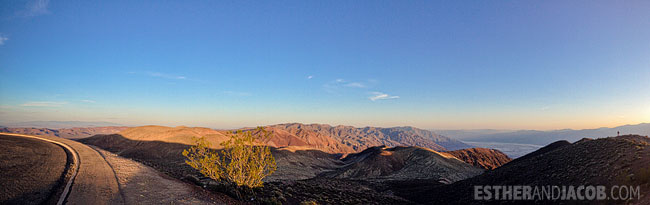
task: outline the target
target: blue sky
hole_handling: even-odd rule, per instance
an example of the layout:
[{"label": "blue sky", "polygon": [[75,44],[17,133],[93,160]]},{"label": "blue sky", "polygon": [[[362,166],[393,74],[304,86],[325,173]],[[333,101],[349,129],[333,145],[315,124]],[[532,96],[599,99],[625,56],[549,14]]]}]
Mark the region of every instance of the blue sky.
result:
[{"label": "blue sky", "polygon": [[477,128],[522,129],[588,128],[650,122],[650,11],[650,1],[517,1],[513,2],[459,1],[275,1],[41,1],[3,1],[0,6],[0,122],[55,120],[104,121],[132,125],[148,124],[202,126],[217,128],[229,128],[291,122],[339,124],[359,126],[391,126],[408,125],[426,128],[472,129]]}]

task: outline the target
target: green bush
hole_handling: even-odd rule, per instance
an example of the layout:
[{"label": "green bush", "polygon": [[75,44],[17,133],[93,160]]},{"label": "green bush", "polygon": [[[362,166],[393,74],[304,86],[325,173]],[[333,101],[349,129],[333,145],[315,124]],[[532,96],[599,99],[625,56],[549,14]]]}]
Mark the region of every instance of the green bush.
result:
[{"label": "green bush", "polygon": [[186,163],[195,169],[199,170],[203,175],[217,181],[222,181],[235,184],[240,187],[254,188],[263,186],[263,179],[273,173],[277,168],[276,162],[270,151],[269,147],[264,145],[256,145],[256,141],[262,142],[271,137],[271,134],[259,126],[256,130],[257,135],[253,135],[251,131],[244,132],[240,131],[229,133],[230,139],[220,144],[223,148],[220,153],[216,150],[210,149],[210,143],[203,138],[195,138],[196,144],[188,149],[183,151],[182,155],[187,158]]}]

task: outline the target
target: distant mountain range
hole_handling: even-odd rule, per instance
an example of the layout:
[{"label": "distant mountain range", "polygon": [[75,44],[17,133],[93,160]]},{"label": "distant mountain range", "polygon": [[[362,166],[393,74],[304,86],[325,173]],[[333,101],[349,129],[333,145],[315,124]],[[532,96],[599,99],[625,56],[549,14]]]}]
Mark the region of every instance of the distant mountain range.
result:
[{"label": "distant mountain range", "polygon": [[[432,132],[412,127],[405,127],[385,128],[371,127],[357,128],[349,126],[333,126],[322,124],[310,124],[291,123],[266,126],[265,129],[271,133],[273,137],[263,142],[274,147],[286,147],[299,150],[310,149],[323,151],[329,153],[350,153],[359,152],[367,148],[377,146],[418,146],[439,151],[455,150],[471,147],[462,142],[438,135]],[[144,141],[158,140],[168,142],[184,144],[193,144],[192,137],[205,137],[215,148],[219,148],[220,143],[229,139],[226,133],[232,130],[216,130],[208,128],[194,127],[186,127],[143,126],[126,129],[118,133],[128,139]],[[251,127],[242,130],[253,130]]]},{"label": "distant mountain range", "polygon": [[463,141],[476,142],[518,143],[523,144],[546,145],[559,140],[566,140],[570,142],[574,142],[584,138],[601,138],[611,136],[617,136],[617,132],[620,132],[620,135],[631,134],[636,134],[644,136],[650,135],[650,123],[643,123],[635,125],[627,125],[611,128],[603,128],[576,130],[568,129],[548,131],[528,130],[470,130],[434,130],[438,134]]},{"label": "distant mountain range", "polygon": [[118,126],[124,126],[119,124],[107,122],[98,122],[76,121],[28,121],[30,122],[6,123],[2,123],[0,127],[23,128],[47,128],[52,129],[73,128],[101,127]]},{"label": "distant mountain range", "polygon": [[269,142],[270,145],[279,147],[290,146],[303,146],[317,149],[332,153],[348,153],[359,152],[370,147],[386,145],[390,147],[397,146],[418,146],[439,151],[454,150],[470,148],[471,146],[456,140],[439,135],[429,131],[412,127],[397,127],[389,128],[369,127],[357,128],[350,126],[332,126],[324,124],[311,124],[290,123],[286,124],[282,124],[267,126],[267,130],[271,131],[276,137]]},{"label": "distant mountain range", "polygon": [[127,129],[129,127],[120,127],[111,126],[107,127],[89,127],[67,128],[56,129],[46,128],[25,128],[17,127],[19,128],[9,127],[0,127],[0,132],[22,134],[33,135],[50,136],[66,138],[71,139],[75,139],[84,138],[99,134],[111,134],[120,132]]},{"label": "distant mountain range", "polygon": [[[342,179],[383,180],[412,180],[421,179],[434,180],[441,183],[450,183],[477,175],[506,163],[512,160],[497,150],[473,148],[454,151],[436,151],[426,147],[401,145],[412,142],[426,142],[435,148],[446,149],[436,144],[434,140],[413,134],[421,130],[414,128],[355,128],[347,126],[334,126],[313,124],[309,125],[293,123],[291,124],[272,125],[266,128],[275,135],[264,143],[269,144],[278,165],[278,170],[266,180],[271,181],[297,180],[318,177]],[[194,170],[184,165],[184,158],[180,153],[195,143],[191,138],[202,136],[210,143],[212,148],[220,149],[219,143],[229,139],[226,130],[215,130],[207,128],[185,127],[141,126],[127,129],[115,134],[102,134],[77,140],[86,144],[93,145],[112,152],[118,153],[122,156],[148,162],[150,166],[159,168],[166,172],[182,176],[193,174]],[[380,146],[364,147],[382,142],[400,145],[394,147]],[[349,138],[355,139],[356,147],[352,148],[345,141]],[[339,150],[354,150],[354,148],[361,150],[349,152],[339,152]],[[411,141],[398,142],[399,139],[406,139]]]},{"label": "distant mountain range", "polygon": [[[310,124],[289,123],[265,126],[265,129],[273,134],[272,139],[268,139],[264,143],[274,147],[291,147],[291,149],[310,149],[319,150],[329,153],[340,153],[344,154],[358,152],[370,147],[379,146],[417,146],[438,151],[448,151],[468,148],[472,146],[456,140],[438,135],[430,131],[411,127],[397,127],[389,128],[369,127],[357,128],[350,126],[332,126],[324,124]],[[142,141],[157,140],[185,144],[193,144],[192,137],[205,137],[217,149],[220,143],[228,139],[227,133],[234,130],[217,130],[208,128],[179,126],[179,127],[152,126],[129,127],[113,126],[97,127],[93,126],[66,128],[70,126],[85,125],[103,125],[102,123],[82,122],[34,122],[14,124],[7,127],[0,128],[1,132],[18,133],[36,135],[45,135],[76,139],[88,137],[98,134],[114,134],[118,133],[129,139]],[[56,129],[47,127],[67,127]],[[243,128],[243,130],[255,130],[251,128]]]},{"label": "distant mountain range", "polygon": [[[270,125],[264,128],[274,136],[264,143],[274,147],[288,147],[292,149],[309,149],[320,150],[329,153],[350,153],[359,152],[367,148],[377,146],[418,146],[440,151],[463,149],[471,146],[456,140],[437,135],[433,132],[412,127],[401,127],[387,128],[371,127],[357,128],[349,126],[334,126],[322,124],[311,124],[290,123],[286,124]],[[142,126],[130,128],[119,133],[128,139],[149,141],[156,140],[185,144],[193,144],[192,137],[205,137],[216,149],[221,142],[229,139],[227,135],[228,130],[216,130],[198,127],[186,127]],[[243,130],[253,130],[251,127]]]}]

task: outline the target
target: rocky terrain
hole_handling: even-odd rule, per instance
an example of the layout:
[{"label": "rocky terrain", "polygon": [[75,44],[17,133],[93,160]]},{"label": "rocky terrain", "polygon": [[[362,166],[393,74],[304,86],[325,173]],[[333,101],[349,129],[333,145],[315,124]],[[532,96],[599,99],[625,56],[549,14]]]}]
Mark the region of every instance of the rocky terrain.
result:
[{"label": "rocky terrain", "polygon": [[359,152],[369,147],[385,145],[390,147],[397,146],[416,146],[423,147],[439,151],[469,148],[470,146],[459,141],[442,136],[429,131],[411,127],[403,127],[385,128],[371,127],[357,128],[349,126],[333,126],[321,124],[310,124],[291,123],[268,126],[266,128],[281,140],[271,140],[274,146],[305,146],[321,150],[332,153],[350,153]]},{"label": "rocky terrain", "polygon": [[[312,200],[334,204],[340,204],[344,202],[371,204],[392,202],[404,204],[410,202],[398,196],[392,195],[389,184],[398,184],[406,186],[413,181],[429,181],[433,183],[448,183],[480,174],[483,170],[466,163],[449,154],[419,147],[373,147],[359,153],[350,154],[344,158],[342,154],[332,154],[318,150],[306,149],[299,147],[284,147],[278,148],[272,147],[271,151],[276,160],[278,168],[274,174],[266,178],[266,184],[259,194],[283,202],[295,203]],[[162,134],[159,141],[152,135],[141,135],[139,140],[130,139],[120,134],[100,135],[78,140],[86,144],[95,146],[148,165],[173,177],[210,188],[213,181],[204,177],[185,163],[181,152],[191,145],[178,143],[180,138]],[[369,173],[368,177],[361,177],[363,172]],[[134,134],[127,131],[122,133]],[[175,140],[177,142],[165,142]]]},{"label": "rocky terrain", "polygon": [[[585,139],[572,143],[565,141],[555,142],[527,155],[511,161],[501,152],[489,149],[475,148],[452,151],[436,151],[428,148],[409,146],[375,146],[362,151],[348,154],[335,154],[302,146],[272,147],[272,153],[276,158],[279,170],[265,180],[267,185],[259,191],[259,197],[270,197],[274,201],[295,203],[312,200],[336,204],[345,202],[370,204],[386,202],[403,203],[474,203],[472,186],[477,185],[558,185],[597,184],[601,185],[630,184],[642,186],[642,191],[647,190],[650,179],[650,141],[647,137],[629,135],[625,136],[596,139]],[[224,132],[207,129],[202,131],[184,127],[180,128],[168,128],[156,134],[148,134],[138,129],[131,129],[120,132],[130,136],[129,138],[120,134],[92,136],[78,141],[105,149],[121,156],[139,161],[176,178],[208,187],[213,183],[185,164],[181,152],[191,145],[189,138],[197,133],[220,140]],[[153,126],[146,129],[160,130]]]},{"label": "rocky terrain", "polygon": [[452,156],[434,151],[429,149],[417,147],[393,147],[380,146],[369,148],[359,153],[349,155],[342,160],[346,165],[334,171],[322,173],[322,177],[374,180],[402,180],[425,179],[432,179],[442,183],[452,183],[456,181],[472,177],[482,173],[483,169],[477,168]]},{"label": "rocky terrain", "polygon": [[[593,185],[603,185],[607,186],[620,185],[641,185],[641,193],[648,193],[650,189],[650,145],[648,136],[628,135],[627,136],[580,140],[572,144],[565,141],[556,142],[528,155],[524,156],[493,170],[478,176],[448,185],[442,185],[433,183],[418,186],[417,189],[394,190],[397,195],[416,202],[425,203],[477,203],[473,198],[473,185]],[[645,194],[641,200],[633,202],[640,204],[650,202],[650,195]],[[621,200],[614,203],[623,203]]]},{"label": "rocky terrain", "polygon": [[[261,143],[274,147],[303,150],[309,149],[318,150],[329,153],[340,153],[344,154],[358,152],[370,147],[383,145],[390,146],[418,146],[440,151],[469,148],[470,146],[459,141],[437,135],[432,132],[411,127],[380,128],[374,127],[357,128],[349,126],[333,126],[321,124],[306,124],[292,123],[267,126],[264,128],[274,136]],[[234,130],[214,130],[209,128],[193,127],[140,126],[121,130],[119,134],[128,139],[142,141],[160,141],[183,144],[194,144],[192,137],[205,137],[211,144],[213,148],[220,148],[219,144],[228,139],[227,133]],[[254,130],[249,127],[242,130]]]},{"label": "rocky terrain", "polygon": [[[291,123],[266,126],[266,130],[272,133],[273,137],[262,143],[275,147],[287,147],[291,149],[310,149],[319,150],[329,153],[351,153],[358,152],[370,147],[383,145],[390,146],[418,146],[440,151],[464,149],[471,146],[456,140],[445,137],[426,130],[410,127],[403,127],[385,128],[371,127],[357,128],[349,126],[333,126],[322,124],[310,124]],[[125,127],[109,126],[111,127],[86,127],[53,129],[49,128],[5,127],[0,128],[0,132],[48,136],[53,136],[71,139],[77,139],[84,138],[99,134],[119,134],[131,140],[147,141],[154,140],[184,144],[193,144],[193,137],[205,137],[215,148],[219,148],[219,144],[228,139],[227,133],[234,130],[216,130],[208,128],[178,126],[180,127],[151,126]]]},{"label": "rocky terrain", "polygon": [[[296,150],[288,148],[271,148],[272,152],[278,165],[278,170],[265,181],[293,180],[310,179],[322,173],[345,170],[347,174],[354,169],[371,169],[371,172],[378,172],[373,178],[396,179],[434,178],[447,182],[455,181],[473,176],[480,173],[481,169],[476,168],[450,155],[423,148],[407,147],[385,148],[374,147],[357,154],[352,154],[341,160],[342,154],[332,154],[316,150]],[[189,148],[190,144],[173,143],[156,140],[144,141],[131,140],[119,134],[99,135],[79,140],[83,143],[96,146],[128,158],[132,158],[161,169],[178,177],[183,177],[187,175],[196,175],[196,172],[184,163],[184,158],[181,154],[183,150]],[[346,174],[339,175],[331,173],[325,176],[344,178],[360,178],[358,177],[350,177]],[[424,168],[430,171],[424,172],[419,170]],[[378,153],[376,149],[385,149]],[[386,153],[395,153],[395,155],[386,155]]]},{"label": "rocky terrain", "polygon": [[493,149],[481,148],[470,148],[468,149],[458,150],[445,152],[463,161],[473,165],[484,169],[491,170],[501,166],[513,160],[505,154],[498,150]]},{"label": "rocky terrain", "polygon": [[[86,144],[93,145],[120,155],[120,156],[133,159],[144,163],[176,177],[182,178],[189,175],[200,176],[200,174],[184,163],[185,159],[181,154],[184,149],[188,149],[191,145],[171,142],[165,142],[161,140],[140,141],[129,139],[119,134],[111,135],[100,135],[78,140]],[[276,148],[272,147],[271,151],[276,160],[278,167],[277,171],[271,176],[265,179],[268,181],[276,181],[289,179],[293,180],[306,179],[314,177],[319,173],[326,170],[332,170],[344,164],[338,159],[342,156],[339,154],[331,154],[316,150],[294,150],[286,148]]]},{"label": "rocky terrain", "polygon": [[[278,165],[278,171],[266,180],[273,181],[287,179],[295,180],[312,178],[323,172],[336,170],[342,167],[349,167],[351,160],[341,160],[342,156],[355,150],[341,142],[351,139],[356,139],[356,143],[362,142],[354,147],[358,149],[373,144],[385,143],[395,145],[407,144],[426,145],[444,150],[446,149],[434,143],[436,141],[448,145],[454,145],[454,141],[420,129],[404,127],[396,128],[355,128],[347,126],[312,125],[294,124],[269,125],[266,129],[274,136],[263,143],[271,146]],[[205,128],[191,127],[142,126],[127,129],[112,135],[97,135],[80,141],[120,154],[126,157],[142,160],[160,168],[172,167],[180,170],[167,170],[172,173],[190,174],[192,170],[178,168],[184,166],[184,159],[181,154],[182,150],[194,144],[193,137],[205,137],[214,149],[222,148],[218,144],[228,139],[228,131]],[[454,181],[476,175],[480,170],[468,168],[466,164],[451,156],[424,147],[416,149],[395,148],[388,152],[396,151],[396,155],[392,157],[408,168],[401,171],[415,170],[421,167],[411,167],[417,160],[424,159],[423,163],[431,167],[437,166],[441,163],[450,167],[459,166],[467,169],[460,172],[459,176],[439,176],[446,181]],[[391,178],[401,175],[408,176],[400,178],[425,178],[435,176],[434,172],[429,172],[430,176],[418,176],[396,172]],[[454,158],[449,165],[446,158]],[[476,157],[491,157],[486,155],[476,155]],[[477,160],[467,156],[466,160]],[[427,161],[429,157],[438,161]],[[479,160],[491,161],[487,158]],[[422,157],[420,152],[427,156]],[[159,162],[162,158],[164,162]],[[176,166],[167,166],[171,164]]]}]

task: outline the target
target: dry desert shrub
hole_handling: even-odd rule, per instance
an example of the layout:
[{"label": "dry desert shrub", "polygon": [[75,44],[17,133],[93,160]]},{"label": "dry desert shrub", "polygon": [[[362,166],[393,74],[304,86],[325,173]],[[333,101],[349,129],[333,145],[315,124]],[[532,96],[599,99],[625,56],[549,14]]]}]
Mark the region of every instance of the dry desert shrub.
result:
[{"label": "dry desert shrub", "polygon": [[182,155],[187,158],[186,163],[195,169],[199,170],[203,175],[217,181],[224,181],[228,183],[233,183],[240,187],[254,188],[263,186],[263,179],[273,173],[277,168],[275,160],[270,151],[268,146],[256,144],[256,142],[262,142],[271,137],[271,134],[259,126],[255,131],[255,135],[250,131],[238,131],[229,133],[230,139],[220,144],[223,148],[220,152],[209,148],[211,144],[203,138],[195,138],[196,144],[188,149],[183,151]]}]

